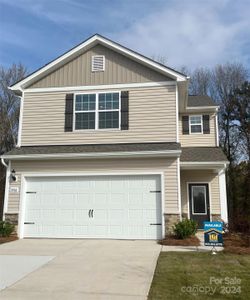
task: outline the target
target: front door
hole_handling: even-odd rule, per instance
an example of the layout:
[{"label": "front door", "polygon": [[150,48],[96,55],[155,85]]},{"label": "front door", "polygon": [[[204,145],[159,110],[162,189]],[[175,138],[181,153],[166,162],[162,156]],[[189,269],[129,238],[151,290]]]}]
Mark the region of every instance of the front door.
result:
[{"label": "front door", "polygon": [[210,221],[210,210],[209,197],[209,193],[208,184],[198,183],[191,183],[193,184],[189,184],[189,200],[190,214],[190,218],[194,220],[198,223],[198,227],[199,229],[203,229],[203,222],[206,221]]}]

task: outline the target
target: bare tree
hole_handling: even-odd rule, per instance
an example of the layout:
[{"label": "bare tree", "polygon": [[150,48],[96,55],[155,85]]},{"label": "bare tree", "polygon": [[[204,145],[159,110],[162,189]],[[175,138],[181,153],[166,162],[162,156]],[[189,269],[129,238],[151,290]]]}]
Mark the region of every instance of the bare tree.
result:
[{"label": "bare tree", "polygon": [[22,64],[14,64],[9,68],[7,69],[1,66],[0,67],[0,153],[4,152],[9,150],[15,146],[17,141],[18,124],[19,114],[19,109],[20,101],[16,95],[12,91],[8,89],[9,86],[25,77],[27,70]]}]

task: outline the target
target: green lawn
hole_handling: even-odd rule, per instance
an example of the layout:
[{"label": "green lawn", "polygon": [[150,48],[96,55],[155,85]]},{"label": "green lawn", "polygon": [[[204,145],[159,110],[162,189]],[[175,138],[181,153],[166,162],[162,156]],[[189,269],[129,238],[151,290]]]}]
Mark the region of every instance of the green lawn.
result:
[{"label": "green lawn", "polygon": [[250,299],[250,255],[243,255],[219,253],[216,255],[211,255],[211,253],[183,252],[162,252],[159,257],[148,299],[152,300],[187,299],[214,299]]}]

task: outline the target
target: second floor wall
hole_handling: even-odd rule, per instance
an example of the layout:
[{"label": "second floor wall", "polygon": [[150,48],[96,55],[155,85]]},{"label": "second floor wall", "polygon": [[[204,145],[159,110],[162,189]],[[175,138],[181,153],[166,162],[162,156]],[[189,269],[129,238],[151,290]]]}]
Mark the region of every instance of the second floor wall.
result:
[{"label": "second floor wall", "polygon": [[[65,132],[65,102],[66,92],[25,92],[23,100],[23,114],[21,130],[21,146],[48,145],[98,144],[118,143],[155,142],[177,142],[176,107],[176,84],[165,86],[136,88],[130,89],[124,88],[125,91],[129,91],[129,125],[128,130],[113,129],[83,130],[74,130],[71,132]],[[112,92],[112,90],[105,90],[104,92]]]},{"label": "second floor wall", "polygon": [[[217,136],[216,113],[207,112],[199,111],[200,112],[192,113],[185,113],[179,114],[179,139],[182,147],[213,147],[218,146],[217,143]],[[191,132],[190,116],[197,116],[201,121],[201,132]],[[203,124],[203,116],[207,116],[208,119],[209,133],[204,131]],[[187,119],[188,129],[186,132],[183,132],[183,124],[184,120],[183,117]],[[196,123],[199,124],[199,122]]]}]

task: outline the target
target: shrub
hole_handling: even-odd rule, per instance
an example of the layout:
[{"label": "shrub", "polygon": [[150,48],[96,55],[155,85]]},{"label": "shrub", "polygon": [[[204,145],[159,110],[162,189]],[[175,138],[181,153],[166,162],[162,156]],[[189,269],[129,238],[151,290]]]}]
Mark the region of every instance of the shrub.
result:
[{"label": "shrub", "polygon": [[177,223],[173,226],[173,230],[175,235],[178,239],[184,239],[193,236],[197,231],[198,223],[193,220],[185,219]]},{"label": "shrub", "polygon": [[9,237],[13,232],[15,228],[16,227],[12,224],[8,222],[2,221],[0,221],[0,237]]}]

